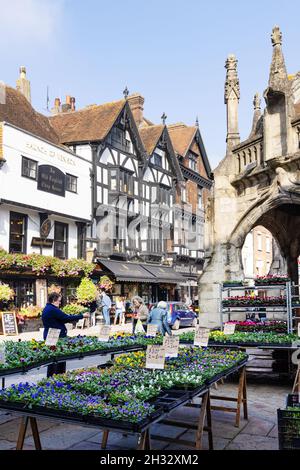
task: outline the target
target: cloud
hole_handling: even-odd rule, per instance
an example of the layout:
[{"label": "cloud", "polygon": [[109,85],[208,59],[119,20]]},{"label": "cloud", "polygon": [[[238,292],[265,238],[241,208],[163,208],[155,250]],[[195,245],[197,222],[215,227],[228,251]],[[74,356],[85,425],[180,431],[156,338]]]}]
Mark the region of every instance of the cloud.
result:
[{"label": "cloud", "polygon": [[62,21],[64,5],[64,0],[0,0],[0,34],[1,42],[6,42],[10,44],[14,44],[18,43],[21,47],[25,44],[38,42],[46,42],[53,38]]}]

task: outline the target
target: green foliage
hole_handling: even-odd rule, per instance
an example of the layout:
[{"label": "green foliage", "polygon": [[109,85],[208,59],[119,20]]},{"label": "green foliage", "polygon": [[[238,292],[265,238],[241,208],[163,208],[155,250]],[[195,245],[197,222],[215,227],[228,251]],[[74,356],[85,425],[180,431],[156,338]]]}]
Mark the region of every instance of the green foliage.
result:
[{"label": "green foliage", "polygon": [[85,304],[91,303],[92,302],[96,300],[97,294],[97,288],[95,284],[94,284],[92,280],[85,277],[81,280],[80,284],[76,290],[76,295],[78,303]]}]

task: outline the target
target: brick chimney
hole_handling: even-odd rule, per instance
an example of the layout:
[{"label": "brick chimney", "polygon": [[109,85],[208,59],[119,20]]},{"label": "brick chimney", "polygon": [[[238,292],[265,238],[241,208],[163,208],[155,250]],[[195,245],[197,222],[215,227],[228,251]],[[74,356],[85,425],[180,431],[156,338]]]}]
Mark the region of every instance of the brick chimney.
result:
[{"label": "brick chimney", "polygon": [[31,102],[31,91],[30,82],[26,77],[26,67],[22,65],[19,69],[20,75],[16,82],[16,89],[22,93],[29,102],[30,104]]},{"label": "brick chimney", "polygon": [[129,104],[135,120],[138,128],[139,127],[143,124],[143,113],[144,107],[143,109],[144,101],[145,101],[143,96],[142,96],[138,93],[134,93],[127,98]]},{"label": "brick chimney", "polygon": [[66,97],[66,101],[63,105],[62,103],[62,112],[68,112],[75,111],[75,98],[70,96],[71,95],[67,95]]},{"label": "brick chimney", "polygon": [[54,115],[57,114],[61,112],[61,102],[59,98],[55,98],[54,105],[55,106],[51,109],[51,113]]}]

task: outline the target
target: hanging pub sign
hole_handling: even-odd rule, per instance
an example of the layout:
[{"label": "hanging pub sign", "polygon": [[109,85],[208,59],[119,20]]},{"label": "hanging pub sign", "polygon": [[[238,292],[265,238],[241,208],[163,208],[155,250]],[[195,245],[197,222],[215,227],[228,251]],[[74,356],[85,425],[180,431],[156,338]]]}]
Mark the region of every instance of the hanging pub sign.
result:
[{"label": "hanging pub sign", "polygon": [[2,324],[3,334],[6,335],[18,335],[18,330],[15,313],[13,312],[3,312],[1,313],[2,319]]},{"label": "hanging pub sign", "polygon": [[50,165],[39,165],[38,170],[38,182],[37,189],[54,194],[60,196],[65,197],[65,175],[62,171],[57,168]]}]

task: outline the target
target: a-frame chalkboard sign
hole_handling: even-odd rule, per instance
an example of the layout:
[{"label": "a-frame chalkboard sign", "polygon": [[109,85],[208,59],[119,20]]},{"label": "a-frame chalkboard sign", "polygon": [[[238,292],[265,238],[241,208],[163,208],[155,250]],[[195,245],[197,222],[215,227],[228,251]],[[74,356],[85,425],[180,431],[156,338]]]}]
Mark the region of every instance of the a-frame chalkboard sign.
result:
[{"label": "a-frame chalkboard sign", "polygon": [[15,312],[1,312],[0,315],[1,315],[2,325],[2,334],[7,335],[18,335],[18,330]]}]

